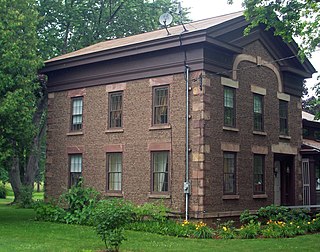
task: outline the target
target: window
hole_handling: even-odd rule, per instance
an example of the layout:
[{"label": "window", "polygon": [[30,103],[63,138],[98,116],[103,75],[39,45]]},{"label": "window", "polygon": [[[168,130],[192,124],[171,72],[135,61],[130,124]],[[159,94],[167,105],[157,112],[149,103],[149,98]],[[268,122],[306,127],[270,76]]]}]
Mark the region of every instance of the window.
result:
[{"label": "window", "polygon": [[168,170],[169,170],[168,165],[169,152],[167,151],[163,151],[159,152],[152,152],[152,191],[155,192],[168,192],[169,190],[169,184],[168,182],[169,180],[168,175],[169,177]]},{"label": "window", "polygon": [[263,115],[263,97],[262,95],[254,94],[253,97],[253,103],[254,121],[254,130],[257,131],[262,131],[264,130]]},{"label": "window", "polygon": [[166,85],[166,87],[155,87],[153,91],[153,123],[154,125],[163,124],[167,124],[168,122],[168,108],[169,110],[168,93],[169,89]]},{"label": "window", "polygon": [[288,102],[286,101],[280,100],[279,103],[279,109],[280,127],[280,134],[284,135],[288,135]]},{"label": "window", "polygon": [[76,98],[72,98],[72,117],[71,130],[73,131],[77,131],[82,129],[82,122],[83,104],[83,99],[82,97],[78,97]]},{"label": "window", "polygon": [[109,98],[109,128],[121,128],[122,126],[122,111],[123,93],[121,92],[116,92],[114,93],[110,93]]},{"label": "window", "polygon": [[110,191],[121,191],[122,175],[122,153],[108,153],[107,156],[107,172],[108,170],[107,179],[107,190]]},{"label": "window", "polygon": [[320,164],[319,162],[315,165],[316,167],[316,189],[318,191],[320,191]]},{"label": "window", "polygon": [[69,155],[70,169],[70,176],[69,187],[77,185],[82,175],[82,154],[71,154],[73,155]]},{"label": "window", "polygon": [[225,151],[223,155],[224,161],[223,159],[224,171],[224,179],[223,186],[224,194],[236,194],[236,153],[226,152]]},{"label": "window", "polygon": [[254,154],[253,169],[253,190],[254,194],[260,194],[264,193],[265,189],[264,188],[264,155],[262,155]]},{"label": "window", "polygon": [[224,87],[224,126],[233,127],[235,127],[235,89],[233,88],[228,87]]}]

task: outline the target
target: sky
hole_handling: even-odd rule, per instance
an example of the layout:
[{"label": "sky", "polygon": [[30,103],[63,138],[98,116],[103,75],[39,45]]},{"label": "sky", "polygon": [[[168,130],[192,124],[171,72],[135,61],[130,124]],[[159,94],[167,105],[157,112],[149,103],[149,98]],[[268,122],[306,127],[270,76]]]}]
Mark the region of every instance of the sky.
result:
[{"label": "sky", "polygon": [[[181,5],[185,8],[189,7],[190,12],[189,17],[194,21],[207,18],[225,14],[239,11],[244,9],[241,6],[241,0],[234,0],[234,5],[228,5],[226,0],[181,0]],[[313,57],[309,59],[315,68],[319,73],[315,73],[312,79],[307,79],[307,84],[309,91],[309,93],[314,94],[310,89],[317,81],[317,77],[320,72],[320,51],[316,51],[312,56]]]}]

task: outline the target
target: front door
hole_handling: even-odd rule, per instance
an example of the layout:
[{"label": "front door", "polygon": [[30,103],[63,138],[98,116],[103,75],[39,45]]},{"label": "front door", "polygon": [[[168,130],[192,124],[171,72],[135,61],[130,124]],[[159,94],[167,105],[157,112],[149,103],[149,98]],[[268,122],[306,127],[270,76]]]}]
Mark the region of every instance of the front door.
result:
[{"label": "front door", "polygon": [[275,154],[274,159],[274,203],[278,205],[294,205],[294,197],[295,193],[294,188],[294,155]]}]

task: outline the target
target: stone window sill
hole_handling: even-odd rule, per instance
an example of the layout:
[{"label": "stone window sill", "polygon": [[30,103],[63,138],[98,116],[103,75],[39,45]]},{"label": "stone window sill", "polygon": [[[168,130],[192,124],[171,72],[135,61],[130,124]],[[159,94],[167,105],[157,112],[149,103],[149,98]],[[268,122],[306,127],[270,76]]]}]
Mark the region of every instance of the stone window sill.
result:
[{"label": "stone window sill", "polygon": [[239,129],[237,128],[230,127],[224,126],[223,125],[223,130],[237,132],[239,132]]},{"label": "stone window sill", "polygon": [[171,195],[167,194],[149,194],[149,196],[147,197],[154,199],[170,199],[171,197]]},{"label": "stone window sill", "polygon": [[124,129],[122,128],[115,128],[113,129],[108,129],[104,132],[107,134],[108,133],[120,133],[124,132]]},{"label": "stone window sill", "polygon": [[223,195],[222,198],[224,200],[237,200],[241,197],[238,195]]},{"label": "stone window sill", "polygon": [[267,136],[267,133],[263,131],[253,131],[253,134],[256,135]]},{"label": "stone window sill", "polygon": [[253,194],[253,199],[264,199],[268,198],[268,195],[266,194],[255,194],[254,196]]},{"label": "stone window sill", "polygon": [[292,138],[290,136],[284,135],[279,135],[280,140],[281,139],[285,139],[289,140]]},{"label": "stone window sill", "polygon": [[85,134],[81,131],[76,131],[78,132],[71,132],[67,133],[67,136],[74,136],[81,135]]},{"label": "stone window sill", "polygon": [[107,191],[106,196],[111,197],[123,197],[123,193],[121,192],[108,192]]},{"label": "stone window sill", "polygon": [[152,130],[162,130],[171,129],[171,125],[165,124],[167,125],[154,125],[150,127],[149,128],[150,132]]}]

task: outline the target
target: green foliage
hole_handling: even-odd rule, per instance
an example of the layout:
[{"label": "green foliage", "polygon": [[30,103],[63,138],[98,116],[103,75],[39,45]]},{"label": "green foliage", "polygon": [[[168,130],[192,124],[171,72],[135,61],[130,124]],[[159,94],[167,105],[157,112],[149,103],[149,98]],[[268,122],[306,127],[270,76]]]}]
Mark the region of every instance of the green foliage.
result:
[{"label": "green foliage", "polygon": [[133,205],[125,200],[119,199],[112,199],[108,200],[103,200],[99,202],[95,210],[94,215],[94,225],[97,233],[101,238],[105,244],[106,249],[113,251],[118,251],[121,244],[125,239],[123,233],[125,225],[133,221]]},{"label": "green foliage", "polygon": [[301,56],[304,53],[309,54],[314,51],[320,42],[320,1],[300,0],[283,1],[261,0],[244,0],[243,4],[246,10],[245,11],[246,18],[253,23],[248,27],[251,29],[261,23],[266,25],[267,30],[273,28],[275,31],[275,35],[279,35],[287,42],[291,42],[293,37],[299,37],[301,40]]},{"label": "green foliage", "polygon": [[257,213],[258,217],[265,223],[270,220],[275,221],[283,221],[287,222],[294,221],[306,220],[310,220],[310,216],[308,214],[308,210],[304,209],[290,209],[286,207],[282,206],[279,206],[271,205],[269,206],[260,208]]},{"label": "green foliage", "polygon": [[58,204],[51,202],[45,203],[40,201],[36,204],[34,208],[36,212],[36,219],[39,220],[59,222],[70,224],[92,225],[92,216],[99,199],[99,193],[93,189],[84,187],[81,180],[76,186],[71,187],[68,192],[60,196]]},{"label": "green foliage", "polygon": [[92,215],[93,211],[97,204],[99,199],[99,193],[91,188],[87,188],[83,186],[83,182],[81,179],[78,184],[70,189],[65,193],[60,196],[60,204],[65,208],[65,214],[64,218],[66,223],[71,224],[90,224],[91,221],[90,216]]},{"label": "green foliage", "polygon": [[251,221],[256,221],[258,218],[258,216],[254,214],[250,214],[249,210],[246,210],[242,212],[240,216],[240,222],[243,224],[247,224],[253,222]]},{"label": "green foliage", "polygon": [[166,220],[167,219],[167,215],[168,209],[160,200],[160,202],[152,203],[145,203],[142,205],[134,207],[133,212],[134,210],[135,217],[135,221],[151,220],[162,221]]},{"label": "green foliage", "polygon": [[255,220],[251,219],[248,223],[242,226],[241,227],[238,233],[239,238],[244,239],[253,239],[257,237],[257,236],[261,234],[261,223],[259,222],[255,222]]},{"label": "green foliage", "polygon": [[219,238],[226,239],[232,239],[236,238],[236,230],[234,226],[234,221],[231,220],[223,223],[218,223],[217,226],[217,234]]},{"label": "green foliage", "polygon": [[19,207],[25,208],[29,208],[33,207],[33,201],[32,197],[33,187],[31,186],[21,186],[19,201],[18,203]]},{"label": "green foliage", "polygon": [[58,206],[52,202],[37,201],[34,205],[34,209],[36,214],[35,219],[39,221],[61,222],[63,223],[65,222],[65,218],[64,218],[66,214],[64,209]]},{"label": "green foliage", "polygon": [[[164,12],[176,13],[178,5],[177,1],[165,0],[156,0],[152,1],[136,0],[125,1],[119,0],[108,1],[94,0],[76,0],[72,1],[54,0],[38,0],[38,8],[41,18],[38,30],[41,43],[41,51],[45,59],[65,53],[80,49],[95,43],[111,39],[124,37],[154,30],[159,28],[158,18]],[[178,15],[174,15],[174,23],[178,24]],[[186,10],[184,10],[183,17],[186,21]]]},{"label": "green foliage", "polygon": [[0,180],[0,199],[5,199],[7,194],[7,191],[5,186]]}]

